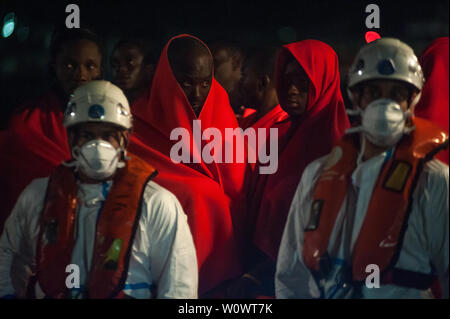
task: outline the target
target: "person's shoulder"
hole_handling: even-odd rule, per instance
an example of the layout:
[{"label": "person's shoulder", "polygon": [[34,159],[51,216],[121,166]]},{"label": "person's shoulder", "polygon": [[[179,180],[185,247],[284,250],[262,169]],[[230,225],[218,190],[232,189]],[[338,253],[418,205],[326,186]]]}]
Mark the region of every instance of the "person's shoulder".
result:
[{"label": "person's shoulder", "polygon": [[296,192],[294,198],[298,201],[303,201],[307,196],[311,195],[311,192],[314,188],[316,181],[320,174],[328,158],[328,154],[315,160],[309,163],[306,167],[302,174],[300,181],[297,186]]},{"label": "person's shoulder", "polygon": [[305,176],[304,178],[309,180],[313,180],[317,175],[317,174],[321,172],[324,166],[327,162],[331,153],[316,159],[308,164],[303,172],[302,179],[304,175]]},{"label": "person's shoulder", "polygon": [[449,196],[449,166],[438,160],[434,159],[425,163],[419,178],[413,197],[414,203],[413,207],[418,207],[414,211],[421,215],[414,215],[420,220],[420,224],[425,225],[436,225],[448,223],[449,211],[448,212]]},{"label": "person's shoulder", "polygon": [[433,160],[428,161],[424,166],[422,173],[422,178],[425,178],[428,182],[437,183],[444,183],[448,185],[449,177],[449,166],[446,164],[437,159],[433,159]]},{"label": "person's shoulder", "polygon": [[[449,166],[440,161],[436,159],[434,159],[425,163],[422,170],[420,175],[418,181],[414,196],[419,199],[433,202],[433,204],[444,203],[448,202],[449,178]],[[447,197],[447,200],[444,199]]]},{"label": "person's shoulder", "polygon": [[153,181],[149,181],[145,186],[144,193],[144,199],[148,201],[152,201],[161,203],[178,201],[175,195],[167,189],[157,183]]},{"label": "person's shoulder", "polygon": [[48,185],[49,177],[47,176],[48,177],[37,178],[32,180],[27,186],[24,190],[24,193],[31,196],[37,196],[43,193],[45,194]]},{"label": "person's shoulder", "polygon": [[20,195],[18,199],[16,204],[27,212],[34,211],[34,207],[35,208],[39,209],[44,203],[48,185],[49,177],[45,177],[41,178],[37,178],[31,181],[25,188]]},{"label": "person's shoulder", "polygon": [[426,164],[424,166],[424,170],[430,173],[436,173],[440,175],[448,175],[449,173],[449,166],[445,163],[441,161],[438,159],[433,159],[431,160],[426,162]]},{"label": "person's shoulder", "polygon": [[160,218],[165,217],[169,217],[174,218],[179,213],[183,211],[179,202],[176,196],[171,192],[162,186],[153,181],[149,181],[146,185],[143,194],[143,200],[147,206],[147,210],[150,215],[150,218],[155,215]]}]

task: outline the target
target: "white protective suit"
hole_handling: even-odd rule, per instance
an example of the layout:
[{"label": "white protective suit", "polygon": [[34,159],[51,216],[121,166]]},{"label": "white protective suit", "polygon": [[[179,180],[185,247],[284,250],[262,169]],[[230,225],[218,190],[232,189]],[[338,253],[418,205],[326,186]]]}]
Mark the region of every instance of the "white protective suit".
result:
[{"label": "white protective suit", "polygon": [[[176,197],[171,192],[151,181],[146,185],[143,195],[142,212],[132,247],[131,260],[129,265],[128,274],[123,292],[128,295],[135,298],[197,298],[198,278],[198,269],[195,249],[185,213]],[[19,198],[5,226],[0,242],[0,297],[15,294],[19,297],[24,297],[29,269],[34,261],[39,231],[39,222],[48,183],[48,178],[38,178],[28,185]],[[77,237],[72,256],[72,264],[79,265],[81,287],[72,289],[72,297],[81,298],[92,258],[97,216],[112,183],[112,181],[96,184],[79,184],[78,194],[80,201],[77,211],[75,235]],[[42,291],[38,287],[36,297],[43,297]]]},{"label": "white protective suit", "polygon": [[[352,175],[352,181],[338,216],[329,241],[328,252],[332,265],[332,270],[327,278],[321,282],[325,293],[320,293],[318,283],[302,260],[303,238],[305,227],[309,219],[315,184],[322,171],[327,159],[326,156],[314,161],[305,169],[293,199],[282,239],[278,256],[275,283],[277,298],[341,298],[345,297],[335,287],[339,281],[338,273],[343,270],[344,264],[351,264],[351,253],[364,220],[374,186],[387,153],[387,151],[359,164]],[[395,267],[400,269],[430,274],[433,266],[441,282],[444,296],[448,298],[449,271],[449,167],[440,161],[432,160],[425,165],[413,194],[412,210],[408,222],[403,245]],[[363,282],[360,298],[425,298],[431,295],[426,291],[394,285],[382,285],[378,288],[368,288]]]}]

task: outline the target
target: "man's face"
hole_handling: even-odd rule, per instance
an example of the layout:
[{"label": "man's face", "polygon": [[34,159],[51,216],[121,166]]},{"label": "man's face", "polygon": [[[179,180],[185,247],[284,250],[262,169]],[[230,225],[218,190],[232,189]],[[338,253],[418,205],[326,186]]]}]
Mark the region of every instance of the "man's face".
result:
[{"label": "man's face", "polygon": [[298,62],[292,57],[287,64],[282,76],[280,88],[280,97],[279,95],[280,104],[284,111],[288,113],[292,117],[300,117],[306,110],[308,100],[309,88],[309,79],[305,72]]},{"label": "man's face", "polygon": [[125,91],[142,89],[145,85],[145,73],[143,61],[144,57],[143,54],[139,48],[135,46],[123,46],[115,49],[111,58],[112,82]]},{"label": "man's face", "polygon": [[173,71],[174,75],[185,94],[192,108],[197,116],[198,117],[209,93],[212,81],[212,60],[210,56],[204,55],[198,55],[192,54],[185,57],[180,61],[180,65],[173,65]]},{"label": "man's face", "polygon": [[214,77],[219,83],[226,91],[229,97],[231,105],[235,109],[239,107],[243,102],[241,101],[242,97],[241,92],[239,88],[239,83],[241,79],[242,75],[242,63],[240,57],[232,57],[225,49],[221,49],[214,52],[213,56],[214,60]]},{"label": "man's face", "polygon": [[226,50],[222,49],[218,50],[214,53],[214,58],[215,78],[228,93],[235,91],[239,82],[241,78],[241,63],[232,58]]},{"label": "man's face", "polygon": [[[83,123],[78,125],[74,130],[77,130],[77,134],[72,130],[69,130],[69,139],[70,147],[72,148],[75,146],[82,147],[86,143],[90,141],[95,139],[99,139],[110,143],[115,149],[119,149],[119,147],[127,144],[128,135],[128,131],[122,129],[112,124],[104,123]],[[75,135],[79,135],[77,140],[75,140]],[[122,133],[123,135],[126,140],[123,140]]]},{"label": "man's face", "polygon": [[59,54],[57,55],[54,67],[57,79],[61,87],[66,95],[70,95],[77,87],[89,81],[99,79],[101,76],[101,65],[102,57],[97,44],[89,40],[82,39],[78,41],[66,43],[62,48]]},{"label": "man's face", "polygon": [[261,103],[261,94],[259,86],[260,79],[258,77],[256,73],[253,65],[248,64],[243,67],[242,77],[239,83],[240,94],[242,97],[242,102],[244,106],[258,109]]},{"label": "man's face", "polygon": [[[385,98],[393,100],[397,102],[401,107],[404,112],[408,109],[408,100],[410,92],[410,88],[405,84],[401,82],[393,80],[373,80],[368,82],[362,85],[361,96],[356,99],[360,101],[360,106],[363,110],[373,101],[378,99]],[[413,93],[413,98],[415,95]]]}]

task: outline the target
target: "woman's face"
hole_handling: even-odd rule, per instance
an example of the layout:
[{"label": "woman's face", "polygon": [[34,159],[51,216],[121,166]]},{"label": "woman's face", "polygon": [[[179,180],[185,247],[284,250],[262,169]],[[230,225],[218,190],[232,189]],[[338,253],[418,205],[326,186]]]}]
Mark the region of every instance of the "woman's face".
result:
[{"label": "woman's face", "polygon": [[288,113],[292,117],[298,117],[304,114],[306,110],[308,99],[310,80],[301,66],[292,56],[282,74],[280,89],[280,94],[279,98],[280,104],[284,111]]}]

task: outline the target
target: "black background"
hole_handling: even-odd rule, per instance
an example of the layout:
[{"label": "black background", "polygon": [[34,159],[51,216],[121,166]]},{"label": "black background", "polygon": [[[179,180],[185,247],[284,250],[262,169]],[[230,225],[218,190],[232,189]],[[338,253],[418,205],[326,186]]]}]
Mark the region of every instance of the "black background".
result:
[{"label": "black background", "polygon": [[[338,1],[321,0],[307,1],[238,1],[234,0],[148,1],[23,1],[0,0],[0,24],[7,12],[14,12],[17,18],[16,29],[9,38],[0,38],[0,106],[2,111],[0,119],[0,127],[4,126],[12,109],[27,98],[37,95],[45,90],[48,55],[51,33],[56,26],[64,26],[67,15],[65,7],[72,2],[80,7],[81,27],[89,27],[95,31],[105,40],[108,56],[116,40],[129,34],[147,36],[159,45],[163,45],[171,36],[181,33],[189,33],[197,36],[205,42],[216,40],[231,40],[246,45],[281,45],[285,43],[310,38],[319,39],[331,45],[337,52],[341,66],[341,81],[344,85],[347,69],[358,49],[365,43],[364,35],[368,30],[365,25],[366,16],[365,9],[369,3],[379,4],[381,18],[380,29],[376,30],[381,36],[397,37],[411,45],[418,55],[436,38],[449,35],[449,0],[403,1],[352,0]],[[110,74],[107,67],[107,79]]]}]

